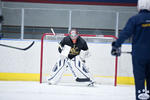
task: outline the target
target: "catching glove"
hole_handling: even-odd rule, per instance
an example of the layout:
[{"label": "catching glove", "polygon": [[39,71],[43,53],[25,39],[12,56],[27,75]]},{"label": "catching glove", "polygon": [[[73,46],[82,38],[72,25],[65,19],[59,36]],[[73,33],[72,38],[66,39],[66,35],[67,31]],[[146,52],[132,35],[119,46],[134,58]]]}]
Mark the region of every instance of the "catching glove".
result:
[{"label": "catching glove", "polygon": [[88,50],[84,50],[86,51],[82,50],[81,49],[80,54],[79,56],[82,61],[85,62],[85,58],[89,58],[87,57],[91,56]]},{"label": "catching glove", "polygon": [[112,47],[111,54],[114,56],[120,56],[121,54],[121,48],[120,47],[116,47],[115,44],[117,42],[114,42],[116,41],[112,42]]}]

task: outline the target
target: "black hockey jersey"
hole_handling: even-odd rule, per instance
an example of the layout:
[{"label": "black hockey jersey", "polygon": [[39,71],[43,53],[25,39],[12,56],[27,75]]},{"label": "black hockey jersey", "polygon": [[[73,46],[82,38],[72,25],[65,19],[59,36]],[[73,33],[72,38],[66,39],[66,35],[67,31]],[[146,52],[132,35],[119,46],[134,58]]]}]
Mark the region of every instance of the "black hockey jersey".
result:
[{"label": "black hockey jersey", "polygon": [[[79,55],[81,50],[88,50],[88,47],[86,42],[82,37],[78,36],[76,43],[74,44],[69,36],[65,36],[67,37],[64,37],[62,41],[60,43],[61,47],[64,47],[64,45],[67,45],[71,47],[70,54],[69,52],[68,58],[72,59],[73,58],[78,55]],[[61,54],[61,48],[59,47],[58,49]]]}]

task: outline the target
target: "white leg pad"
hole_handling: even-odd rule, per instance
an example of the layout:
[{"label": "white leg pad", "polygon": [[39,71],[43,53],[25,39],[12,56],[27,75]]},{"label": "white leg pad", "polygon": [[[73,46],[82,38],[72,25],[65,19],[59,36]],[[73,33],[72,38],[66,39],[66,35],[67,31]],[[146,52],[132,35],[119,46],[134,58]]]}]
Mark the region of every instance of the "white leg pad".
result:
[{"label": "white leg pad", "polygon": [[48,78],[47,80],[49,84],[57,84],[60,80],[62,76],[66,69],[65,60],[66,59],[60,60],[62,59],[59,59],[54,66],[51,72],[51,74]]}]

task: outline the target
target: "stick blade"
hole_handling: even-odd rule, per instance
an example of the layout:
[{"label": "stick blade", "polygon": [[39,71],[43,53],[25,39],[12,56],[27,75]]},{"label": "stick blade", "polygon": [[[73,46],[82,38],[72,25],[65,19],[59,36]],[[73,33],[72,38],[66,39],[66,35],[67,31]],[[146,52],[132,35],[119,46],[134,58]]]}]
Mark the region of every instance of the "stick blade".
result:
[{"label": "stick blade", "polygon": [[32,47],[35,42],[33,41],[29,46],[21,50],[27,50]]},{"label": "stick blade", "polygon": [[76,78],[76,81],[79,82],[87,82],[91,81],[90,78]]},{"label": "stick blade", "polygon": [[34,40],[30,45],[25,48],[22,48],[13,46],[2,44],[0,44],[0,46],[6,47],[19,50],[25,50],[23,51],[27,50],[33,46],[34,42]]}]

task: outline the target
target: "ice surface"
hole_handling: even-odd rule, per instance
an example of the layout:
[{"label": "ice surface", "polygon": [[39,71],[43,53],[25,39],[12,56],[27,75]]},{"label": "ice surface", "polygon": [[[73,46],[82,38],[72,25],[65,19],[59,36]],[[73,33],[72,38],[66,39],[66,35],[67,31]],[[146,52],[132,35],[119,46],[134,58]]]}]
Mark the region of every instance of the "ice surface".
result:
[{"label": "ice surface", "polygon": [[56,85],[49,85],[46,83],[41,84],[38,82],[29,82],[11,81],[0,81],[0,100],[135,100],[135,96],[134,91],[135,93],[134,86],[127,86],[129,85],[122,86],[118,86],[116,87],[108,85],[97,85],[93,87],[88,87],[84,84],[81,85],[77,84],[67,84],[67,83]]}]

